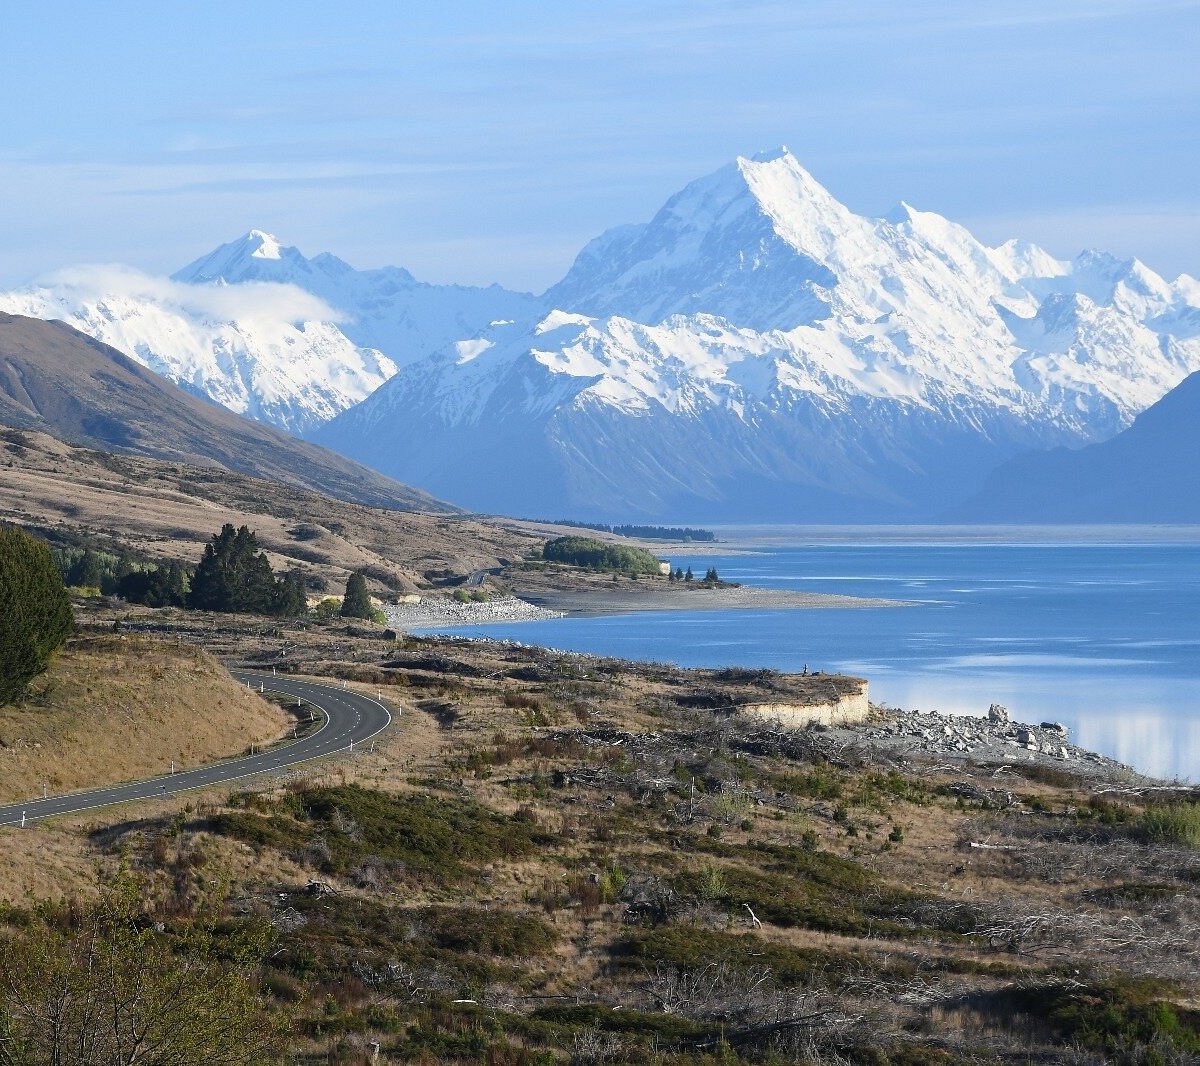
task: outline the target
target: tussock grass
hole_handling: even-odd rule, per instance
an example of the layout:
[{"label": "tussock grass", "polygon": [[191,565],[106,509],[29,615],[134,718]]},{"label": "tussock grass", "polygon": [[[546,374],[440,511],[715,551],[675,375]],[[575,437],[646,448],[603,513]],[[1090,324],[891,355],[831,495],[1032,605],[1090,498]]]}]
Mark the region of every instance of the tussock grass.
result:
[{"label": "tussock grass", "polygon": [[1139,835],[1151,843],[1200,849],[1200,804],[1184,803],[1150,807],[1144,811],[1138,824]]}]

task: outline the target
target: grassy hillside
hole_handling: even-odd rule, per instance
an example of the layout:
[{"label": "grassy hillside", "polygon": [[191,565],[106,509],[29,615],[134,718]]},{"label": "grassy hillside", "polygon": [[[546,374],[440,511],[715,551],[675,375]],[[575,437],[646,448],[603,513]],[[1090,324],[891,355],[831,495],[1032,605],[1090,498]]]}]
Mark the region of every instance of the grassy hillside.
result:
[{"label": "grassy hillside", "polygon": [[46,432],[58,438],[101,449],[235,471],[371,505],[448,512],[458,509],[321,447],[240,416],[182,390],[117,351],[60,322],[49,322],[0,313],[0,424]]},{"label": "grassy hillside", "polygon": [[41,795],[44,783],[53,794],[160,774],[168,771],[172,761],[181,769],[243,752],[248,745],[282,737],[292,722],[285,713],[245,690],[209,655],[197,647],[168,643],[143,636],[114,634],[73,638],[46,673],[34,680],[27,698],[0,709],[0,803]]},{"label": "grassy hillside", "polygon": [[464,576],[476,569],[501,567],[544,539],[536,534],[455,515],[435,515],[367,507],[298,488],[230,472],[132,456],[108,454],[70,445],[40,433],[0,428],[0,519],[30,526],[62,544],[87,543],[110,551],[125,547],[150,560],[197,560],[210,536],[226,522],[252,527],[277,568],[299,566],[339,595],[351,570],[363,570],[376,591],[409,592],[430,588],[454,575]]},{"label": "grassy hillside", "polygon": [[[167,927],[220,877],[232,877],[231,922],[270,923],[273,939],[261,980],[279,1009],[290,1012],[292,1063],[721,1064],[1186,1063],[1200,1055],[1200,801],[1194,796],[1081,777],[1050,763],[1020,768],[903,760],[821,731],[784,733],[740,719],[734,707],[777,690],[801,699],[837,678],[788,678],[765,671],[694,671],[452,639],[392,641],[339,624],[294,626],[229,618],[216,635],[223,655],[377,688],[404,714],[374,749],[244,793],[200,796],[180,814],[151,805],[144,819],[64,840],[64,829],[34,829],[68,866],[93,858],[110,867],[125,853],[157,892]],[[208,639],[185,615],[141,612],[131,621],[183,640]]]}]

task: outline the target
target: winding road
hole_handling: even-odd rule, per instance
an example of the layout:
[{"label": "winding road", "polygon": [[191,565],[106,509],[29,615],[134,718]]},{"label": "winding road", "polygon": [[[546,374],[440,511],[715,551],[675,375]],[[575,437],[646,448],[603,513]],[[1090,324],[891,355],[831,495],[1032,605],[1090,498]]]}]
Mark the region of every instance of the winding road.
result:
[{"label": "winding road", "polygon": [[48,817],[73,813],[136,800],[157,798],[268,773],[317,758],[347,751],[381,734],[392,722],[392,715],[381,702],[354,691],[292,677],[234,670],[231,676],[255,689],[263,686],[266,691],[294,697],[324,713],[325,721],[317,730],[301,738],[254,755],[237,758],[150,779],[64,795],[33,799],[0,807],[0,826],[26,826]]}]

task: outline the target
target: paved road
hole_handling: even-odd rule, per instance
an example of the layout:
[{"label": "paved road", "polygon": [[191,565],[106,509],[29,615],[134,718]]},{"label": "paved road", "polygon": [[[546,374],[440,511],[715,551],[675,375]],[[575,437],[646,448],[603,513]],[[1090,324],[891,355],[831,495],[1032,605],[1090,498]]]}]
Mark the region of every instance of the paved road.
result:
[{"label": "paved road", "polygon": [[392,717],[383,703],[354,691],[289,677],[233,670],[234,678],[255,688],[265,686],[266,691],[294,696],[324,712],[326,720],[320,728],[305,737],[259,754],[230,760],[151,779],[0,807],[0,825],[27,825],[50,816],[68,814],[134,800],[167,796],[203,787],[269,773],[294,764],[349,750],[376,737],[390,725]]}]

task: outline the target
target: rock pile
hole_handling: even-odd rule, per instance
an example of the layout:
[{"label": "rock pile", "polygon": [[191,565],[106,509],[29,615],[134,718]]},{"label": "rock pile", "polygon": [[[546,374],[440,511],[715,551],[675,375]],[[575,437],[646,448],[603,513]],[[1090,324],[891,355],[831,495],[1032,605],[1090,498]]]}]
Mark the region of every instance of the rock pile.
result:
[{"label": "rock pile", "polygon": [[1071,745],[1068,741],[1069,730],[1061,723],[1044,722],[1037,726],[1012,721],[1006,707],[993,703],[986,716],[944,715],[934,711],[876,708],[877,714],[872,720],[852,730],[839,730],[856,740],[898,754],[950,759],[972,759],[979,762],[1015,762],[1032,760],[1073,764],[1077,770],[1088,767],[1123,768],[1120,764],[1096,753]]}]

